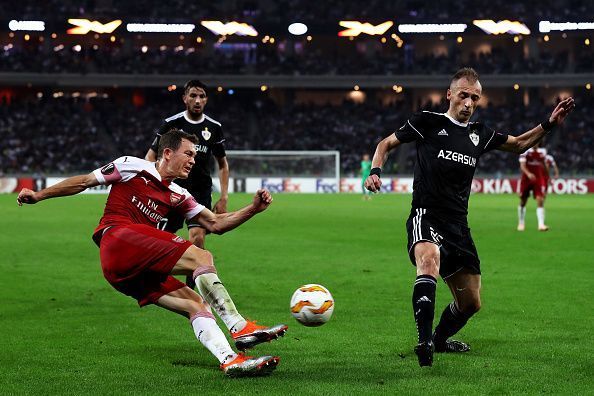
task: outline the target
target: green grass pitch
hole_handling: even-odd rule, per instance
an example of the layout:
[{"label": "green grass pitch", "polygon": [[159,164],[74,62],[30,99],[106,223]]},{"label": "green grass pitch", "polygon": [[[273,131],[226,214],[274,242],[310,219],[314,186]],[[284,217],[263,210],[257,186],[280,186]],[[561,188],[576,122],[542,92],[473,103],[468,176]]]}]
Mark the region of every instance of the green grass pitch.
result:
[{"label": "green grass pitch", "polygon": [[[471,344],[472,351],[464,355],[437,355],[432,368],[419,369],[413,350],[416,334],[410,301],[414,272],[405,252],[405,222],[410,205],[410,195],[380,195],[365,203],[359,195],[277,195],[270,209],[236,230],[222,236],[207,237],[207,247],[214,253],[216,267],[242,314],[265,324],[285,322],[291,327],[284,339],[256,347],[255,354],[280,354],[281,364],[271,377],[251,379],[228,379],[218,369],[216,360],[197,342],[186,319],[152,306],[139,310],[135,301],[113,290],[101,274],[98,251],[89,237],[102,212],[105,196],[79,196],[46,201],[34,206],[17,208],[14,195],[0,196],[2,212],[0,240],[0,389],[2,394],[215,394],[219,395],[290,394],[592,394],[594,387],[594,310],[594,198],[590,196],[550,196],[547,203],[548,233],[537,233],[534,200],[529,203],[526,232],[515,232],[517,200],[515,196],[471,196],[469,223],[483,264],[483,308],[458,336]],[[288,305],[292,292],[304,283],[319,283],[329,288],[337,302],[333,319],[321,328],[305,328],[291,318]],[[445,283],[439,282],[436,320],[450,299]],[[229,199],[232,209],[248,203],[251,196],[235,194]]]}]

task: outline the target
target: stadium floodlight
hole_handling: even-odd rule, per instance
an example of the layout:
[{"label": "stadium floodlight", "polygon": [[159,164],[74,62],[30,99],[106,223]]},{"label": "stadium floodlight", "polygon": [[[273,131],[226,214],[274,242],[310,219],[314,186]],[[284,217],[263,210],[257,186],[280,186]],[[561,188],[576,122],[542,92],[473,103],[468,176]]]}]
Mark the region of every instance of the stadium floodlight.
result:
[{"label": "stadium floodlight", "polygon": [[288,30],[291,34],[296,35],[301,35],[305,34],[308,30],[308,26],[302,23],[293,23],[288,26]]},{"label": "stadium floodlight", "polygon": [[196,27],[196,24],[179,24],[157,23],[130,23],[126,25],[127,32],[131,32],[158,33],[189,33],[193,32]]},{"label": "stadium floodlight", "polygon": [[495,35],[507,33],[510,34],[519,34],[528,35],[531,33],[528,27],[524,24],[520,22],[516,21],[504,20],[497,22],[493,20],[473,20],[473,24],[478,27],[486,33]]},{"label": "stadium floodlight", "polygon": [[105,34],[111,33],[117,29],[121,24],[123,20],[116,20],[103,24],[97,21],[91,21],[87,19],[82,19],[70,18],[67,22],[77,27],[66,30],[68,34],[76,34],[83,35],[88,33],[91,31],[101,34],[107,33]]},{"label": "stadium floodlight", "polygon": [[252,26],[248,24],[244,23],[234,22],[224,23],[220,21],[202,21],[201,25],[205,27],[215,34],[223,36],[233,35],[234,34],[242,36],[250,36],[254,37],[258,35],[257,30]]},{"label": "stadium floodlight", "polygon": [[339,25],[347,29],[339,32],[337,36],[346,37],[354,37],[358,36],[362,33],[369,35],[382,35],[389,29],[393,26],[393,21],[387,21],[378,25],[373,25],[367,22],[363,23],[356,21],[340,21]]},{"label": "stadium floodlight", "polygon": [[8,25],[11,31],[45,31],[45,21],[26,20],[20,21],[15,20],[11,20]]},{"label": "stadium floodlight", "polygon": [[561,22],[539,21],[539,31],[542,33],[547,33],[553,31],[561,31],[590,30],[594,30],[594,22]]},{"label": "stadium floodlight", "polygon": [[399,24],[398,27],[398,31],[402,33],[462,33],[466,30],[467,26],[466,24]]}]

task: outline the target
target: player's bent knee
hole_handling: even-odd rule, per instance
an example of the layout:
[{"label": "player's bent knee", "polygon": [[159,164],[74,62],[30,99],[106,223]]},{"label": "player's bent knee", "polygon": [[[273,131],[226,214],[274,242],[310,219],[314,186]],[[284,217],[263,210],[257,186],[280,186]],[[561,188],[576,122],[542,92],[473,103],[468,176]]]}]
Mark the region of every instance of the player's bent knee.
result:
[{"label": "player's bent knee", "polygon": [[191,259],[194,265],[194,269],[203,266],[214,266],[214,259],[212,253],[207,250],[201,249],[195,246],[191,246]]}]

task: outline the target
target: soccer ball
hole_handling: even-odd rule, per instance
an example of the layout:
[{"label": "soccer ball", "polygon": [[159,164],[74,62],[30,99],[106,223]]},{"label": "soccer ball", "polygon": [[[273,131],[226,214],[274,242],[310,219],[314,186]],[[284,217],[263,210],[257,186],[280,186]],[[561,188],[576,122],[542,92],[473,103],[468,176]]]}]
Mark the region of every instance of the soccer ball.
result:
[{"label": "soccer ball", "polygon": [[311,327],[320,326],[327,322],[331,317],[334,309],[334,299],[328,290],[324,287],[318,284],[308,284],[302,286],[295,291],[291,299],[290,308],[292,314],[297,321],[306,326]]}]

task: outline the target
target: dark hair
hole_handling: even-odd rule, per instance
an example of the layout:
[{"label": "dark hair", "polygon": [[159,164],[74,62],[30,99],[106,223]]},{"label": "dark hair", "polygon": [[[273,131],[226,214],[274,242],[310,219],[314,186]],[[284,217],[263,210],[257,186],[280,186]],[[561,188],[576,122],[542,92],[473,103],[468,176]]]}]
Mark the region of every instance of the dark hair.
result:
[{"label": "dark hair", "polygon": [[463,78],[466,78],[469,82],[473,83],[479,80],[479,76],[478,74],[473,68],[469,67],[465,67],[460,69],[453,75],[451,79],[451,83],[452,83]]},{"label": "dark hair", "polygon": [[158,147],[157,158],[161,158],[165,149],[168,148],[175,151],[181,146],[182,139],[186,139],[190,141],[195,144],[198,142],[198,138],[194,135],[185,132],[176,128],[171,128],[167,133],[163,134],[160,138]]},{"label": "dark hair", "polygon": [[207,88],[207,87],[204,83],[199,80],[195,79],[191,80],[189,80],[184,86],[184,94],[187,94],[188,90],[192,88],[199,88],[203,89],[206,94]]}]

